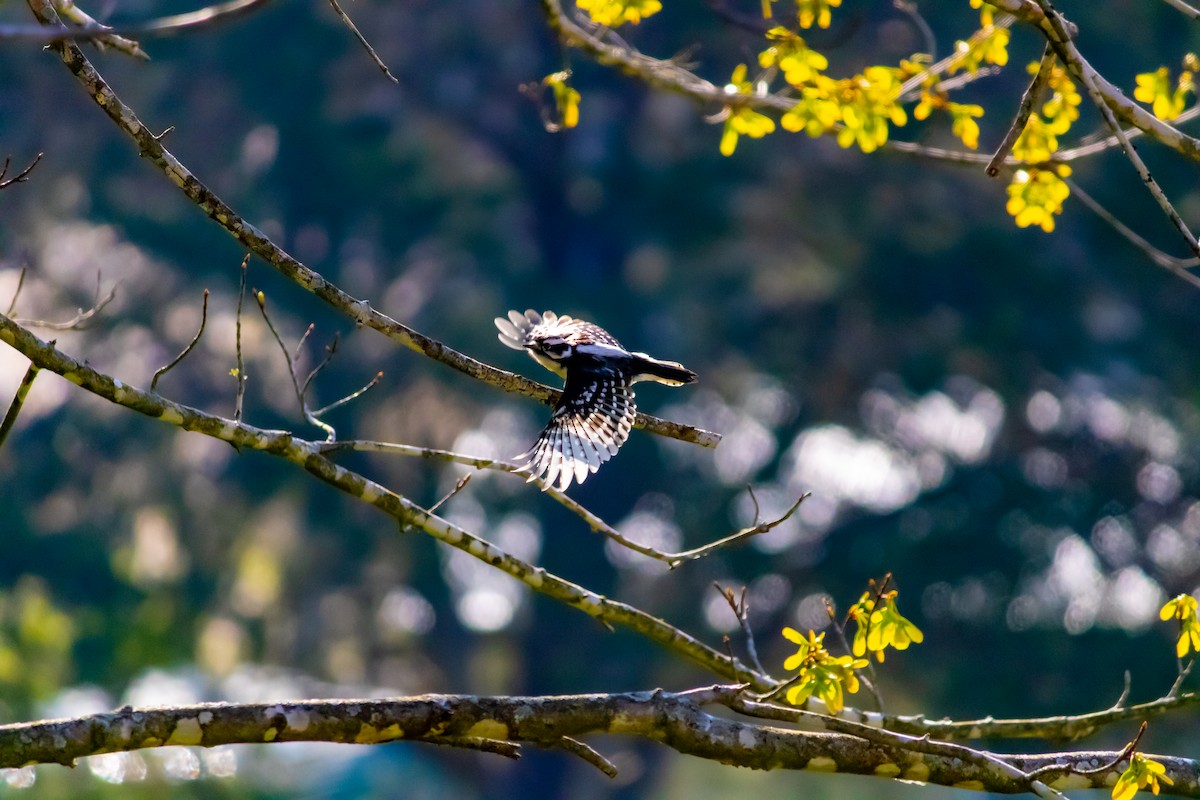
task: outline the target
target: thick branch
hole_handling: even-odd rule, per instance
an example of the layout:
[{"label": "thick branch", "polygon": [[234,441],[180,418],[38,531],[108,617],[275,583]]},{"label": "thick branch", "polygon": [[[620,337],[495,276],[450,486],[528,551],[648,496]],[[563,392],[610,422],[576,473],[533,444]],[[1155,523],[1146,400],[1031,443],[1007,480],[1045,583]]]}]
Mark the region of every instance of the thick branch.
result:
[{"label": "thick branch", "polygon": [[[759,769],[787,769],[871,775],[1002,793],[1030,792],[1028,773],[1050,766],[1075,767],[1081,772],[1115,759],[1116,752],[1076,752],[1029,756],[990,754],[988,760],[971,761],[844,734],[788,730],[747,718],[730,719],[703,711],[705,705],[730,702],[739,687],[714,687],[680,694],[658,691],[547,697],[482,697],[458,695],[430,695],[382,700],[305,701],[239,705],[211,704],[165,708],[131,709],[70,719],[0,726],[0,767],[15,767],[30,763],[69,763],[82,756],[170,745],[214,746],[241,743],[312,741],[372,744],[402,740],[453,745],[463,742],[526,742],[552,748],[569,739],[600,733],[632,736],[667,745],[678,752],[728,764]],[[1162,787],[1163,794],[1197,797],[1198,763],[1189,759],[1155,756],[1176,784]],[[1120,771],[1118,766],[1095,774],[1073,774],[1053,782],[1065,788],[1106,788]]]},{"label": "thick branch", "polygon": [[[78,47],[69,41],[50,44],[99,105],[117,125],[134,139],[142,156],[159,168],[188,198],[231,234],[245,247],[284,275],[357,323],[375,329],[394,341],[479,380],[510,392],[520,393],[551,405],[557,402],[560,391],[478,361],[371,308],[367,301],[355,298],[297,260],[237,213],[203,184],[163,146],[161,141],[111,89]],[[720,440],[719,434],[639,413],[633,426],[661,435],[714,448]],[[49,0],[28,0],[31,9],[40,22],[50,25],[60,24]]]}]

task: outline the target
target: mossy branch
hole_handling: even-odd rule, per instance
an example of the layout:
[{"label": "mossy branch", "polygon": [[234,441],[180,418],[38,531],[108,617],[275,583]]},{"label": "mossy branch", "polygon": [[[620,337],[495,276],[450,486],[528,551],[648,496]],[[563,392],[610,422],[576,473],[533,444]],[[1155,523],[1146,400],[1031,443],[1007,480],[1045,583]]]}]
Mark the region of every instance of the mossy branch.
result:
[{"label": "mossy branch", "polygon": [[[429,695],[384,699],[324,700],[246,704],[217,703],[158,708],[131,708],[74,718],[0,726],[0,767],[17,767],[32,763],[71,763],[79,757],[173,745],[208,747],[243,743],[328,742],[367,744],[406,741],[465,747],[516,756],[515,746],[524,743],[581,754],[571,741],[596,755],[589,763],[607,761],[577,739],[599,733],[629,736],[663,744],[681,753],[741,767],[849,773],[929,783],[988,792],[1058,796],[1056,784],[1074,789],[1109,787],[1119,773],[1118,753],[1081,751],[1028,756],[978,752],[979,759],[925,739],[908,742],[896,737],[782,729],[752,717],[708,714],[706,705],[735,705],[742,686],[716,686],[679,693],[661,691],[540,697],[481,697],[469,695]],[[1200,772],[1196,760],[1155,756],[1176,783],[1161,788],[1164,794],[1196,797]],[[1095,765],[1113,763],[1113,767],[1096,772]],[[1034,778],[1034,773],[1048,776],[1048,785]]]}]

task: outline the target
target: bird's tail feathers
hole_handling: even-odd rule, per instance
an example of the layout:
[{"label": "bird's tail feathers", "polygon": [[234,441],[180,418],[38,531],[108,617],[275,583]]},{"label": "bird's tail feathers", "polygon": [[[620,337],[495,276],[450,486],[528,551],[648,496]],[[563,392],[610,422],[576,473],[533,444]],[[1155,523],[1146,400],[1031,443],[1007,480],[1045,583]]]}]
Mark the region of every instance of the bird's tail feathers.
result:
[{"label": "bird's tail feathers", "polygon": [[640,352],[631,353],[635,358],[632,381],[653,381],[672,386],[678,386],[696,382],[697,374],[677,362],[657,359]]}]

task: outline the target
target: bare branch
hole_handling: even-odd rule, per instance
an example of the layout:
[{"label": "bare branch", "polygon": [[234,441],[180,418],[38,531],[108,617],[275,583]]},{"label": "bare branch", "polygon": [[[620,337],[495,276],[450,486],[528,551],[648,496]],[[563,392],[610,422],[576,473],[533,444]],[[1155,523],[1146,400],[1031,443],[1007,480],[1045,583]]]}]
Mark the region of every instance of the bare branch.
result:
[{"label": "bare branch", "polygon": [[618,774],[618,769],[613,763],[587,744],[577,739],[564,735],[559,741],[560,748],[582,759],[596,768],[610,778],[615,778]]},{"label": "bare branch", "polygon": [[[301,412],[306,422],[326,432],[326,441],[336,440],[336,431],[333,427],[321,420],[319,416],[310,411],[306,398],[307,392],[311,382],[320,371],[329,363],[336,351],[337,339],[336,334],[331,345],[326,348],[326,356],[309,374],[303,384],[299,382],[295,361],[274,325],[267,311],[264,292],[255,290],[254,295],[261,314],[286,361],[289,375]],[[310,324],[301,338],[296,350],[296,358],[298,358],[301,347],[315,327]]]},{"label": "bare branch", "polygon": [[218,417],[118,381],[65,354],[6,317],[0,316],[0,340],[27,356],[35,365],[60,375],[86,391],[157,420],[219,439],[239,448],[262,451],[297,465],[318,479],[394,518],[401,525],[418,529],[519,580],[536,591],[592,617],[603,624],[625,626],[719,676],[747,681],[759,689],[774,685],[770,678],[723,654],[688,633],[640,609],[603,596],[512,556],[490,543],[419,506],[407,498],[362,475],[335,464],[323,455],[323,445],[296,437],[288,431],[271,431]]},{"label": "bare branch", "polygon": [[5,316],[13,316],[17,301],[23,288],[27,272],[27,268],[23,266],[20,271],[17,284],[9,305],[5,312]]},{"label": "bare branch", "polygon": [[150,391],[155,391],[158,382],[161,377],[181,362],[197,345],[205,329],[207,314],[207,304],[210,291],[206,288],[203,292],[200,324],[196,333],[188,345],[173,359],[167,364],[155,371],[150,386]]},{"label": "bare branch", "polygon": [[0,447],[2,447],[9,433],[13,428],[30,389],[40,369],[35,365],[31,363],[17,388],[4,419],[0,424]]},{"label": "bare branch", "polygon": [[[97,283],[93,305],[86,309],[78,309],[76,315],[69,320],[58,322],[18,318],[17,322],[30,327],[41,328],[58,331],[75,330],[84,330],[86,323],[94,317],[115,299],[117,284],[113,285],[107,295],[100,297],[102,278],[101,273],[97,271]],[[12,302],[15,306],[16,298],[15,293]],[[19,281],[18,288],[19,293],[20,287]]]},{"label": "bare branch", "polygon": [[1182,13],[1196,20],[1200,20],[1200,9],[1193,6],[1183,0],[1164,0],[1166,3]]},{"label": "bare branch", "polygon": [[[768,674],[761,662],[758,655],[754,636],[748,618],[749,610],[747,600],[747,587],[743,585],[739,596],[735,596],[733,590],[726,587],[722,587],[714,581],[714,586],[727,602],[734,614],[745,637],[747,652],[751,662],[760,673]],[[756,511],[756,522],[758,517]]]},{"label": "bare branch", "polygon": [[1016,116],[1007,133],[986,167],[986,174],[991,177],[996,177],[1000,172],[1001,165],[1005,163],[1013,148],[1028,123],[1034,109],[1040,102],[1048,83],[1055,59],[1053,50],[1048,43],[1045,48],[1037,71],[1022,97]]},{"label": "bare branch", "polygon": [[[377,330],[395,342],[470,376],[505,391],[519,393],[553,406],[561,395],[560,391],[469,357],[371,308],[368,302],[353,297],[298,261],[238,214],[192,174],[137,117],[136,113],[115,94],[79,48],[70,42],[55,42],[50,45],[109,117],[137,143],[141,155],[154,165],[194,203],[252,252],[283,275],[361,325]],[[653,433],[708,447],[716,447],[721,435],[691,426],[664,420],[639,412],[633,426]],[[57,17],[49,0],[27,0],[35,16],[45,24],[57,23]]]},{"label": "bare branch", "polygon": [[371,45],[352,20],[341,7],[337,0],[329,0],[332,8],[356,37],[378,67],[391,82],[398,84],[398,81]]},{"label": "bare branch", "polygon": [[1105,208],[1071,178],[1064,178],[1074,195],[1089,209],[1112,227],[1121,235],[1150,258],[1155,264],[1171,272],[1178,277],[1200,288],[1200,277],[1187,270],[1200,264],[1200,258],[1195,257],[1187,259],[1172,256],[1155,247],[1144,238],[1135,232]]},{"label": "bare branch", "polygon": [[354,400],[375,386],[381,379],[384,373],[380,371],[366,384],[361,388],[330,404],[322,408],[312,412],[315,417],[323,417],[326,413],[342,406]]},{"label": "bare branch", "polygon": [[[589,734],[617,734],[661,743],[681,753],[729,764],[762,769],[825,770],[1011,794],[1031,792],[1047,799],[1062,796],[1035,778],[1045,767],[1071,768],[1078,788],[1110,788],[1118,773],[1116,766],[1092,775],[1093,765],[1113,763],[1115,751],[1079,751],[1029,756],[993,753],[923,738],[900,735],[824,715],[744,701],[739,686],[717,686],[678,693],[661,691],[540,697],[482,697],[467,695],[424,695],[412,697],[243,704],[213,703],[174,707],[134,708],[53,721],[12,724],[0,727],[0,768],[34,763],[69,763],[88,755],[161,746],[313,741],[370,744],[400,741],[449,745],[514,756],[518,742],[562,749],[584,758],[609,774],[615,767],[578,740]],[[1193,759],[1155,756],[1175,784],[1161,786],[1162,794],[1193,794],[1200,765]],[[790,730],[761,720],[801,720],[824,731]],[[705,705],[722,705],[748,716],[734,718],[705,712]]]},{"label": "bare branch", "polygon": [[5,179],[11,164],[11,156],[6,156],[4,160],[3,166],[0,170],[0,190],[7,188],[14,184],[27,182],[29,176],[32,171],[44,157],[44,153],[39,152],[35,158],[23,169],[16,175],[11,178]]},{"label": "bare branch", "polygon": [[702,558],[717,550],[731,546],[743,540],[769,531],[790,517],[809,494],[805,494],[779,518],[765,523],[759,523],[704,546],[678,553],[664,552],[628,539],[608,523],[580,504],[564,492],[538,478],[530,480],[520,465],[496,459],[483,458],[448,451],[395,443],[360,440],[327,442],[322,449],[323,453],[331,454],[343,450],[383,453],[449,461],[480,469],[490,469],[517,475],[539,487],[546,494],[582,518],[592,530],[637,553],[662,562],[672,569],[684,563]]},{"label": "bare branch", "polygon": [[271,0],[232,0],[185,13],[157,18],[146,22],[111,25],[100,24],[73,5],[62,4],[58,9],[59,13],[79,23],[80,27],[8,24],[0,24],[0,41],[28,41],[43,44],[66,40],[82,41],[97,40],[126,52],[136,47],[139,53],[130,53],[142,59],[149,58],[135,43],[128,39],[122,45],[107,40],[119,37],[164,37],[193,32],[245,16],[268,4]]},{"label": "bare branch", "polygon": [[236,358],[236,373],[235,377],[237,385],[235,401],[234,419],[235,423],[240,423],[242,417],[246,378],[244,361],[242,349],[242,311],[246,287],[247,270],[250,254],[246,254],[241,263],[238,301],[236,309],[236,327],[235,336]]}]

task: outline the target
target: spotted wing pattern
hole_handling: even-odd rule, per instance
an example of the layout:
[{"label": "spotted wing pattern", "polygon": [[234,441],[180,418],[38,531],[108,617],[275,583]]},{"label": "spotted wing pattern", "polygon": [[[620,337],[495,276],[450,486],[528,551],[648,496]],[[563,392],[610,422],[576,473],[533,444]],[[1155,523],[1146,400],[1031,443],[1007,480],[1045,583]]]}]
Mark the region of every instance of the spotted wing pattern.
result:
[{"label": "spotted wing pattern", "polygon": [[544,476],[545,488],[557,485],[558,491],[565,491],[573,480],[581,484],[590,473],[595,473],[601,464],[609,460],[628,438],[636,413],[633,393],[629,385],[629,376],[608,366],[568,370],[565,387],[546,427],[535,444],[517,459],[524,462],[521,470],[530,474],[529,482]]},{"label": "spotted wing pattern", "polygon": [[494,321],[499,332],[498,339],[512,349],[521,350],[536,338],[542,338],[558,335],[574,346],[590,342],[620,347],[619,341],[605,330],[594,324],[565,315],[560,316],[551,311],[540,314],[531,308],[522,313],[512,310],[508,312],[507,319],[498,316]]}]

